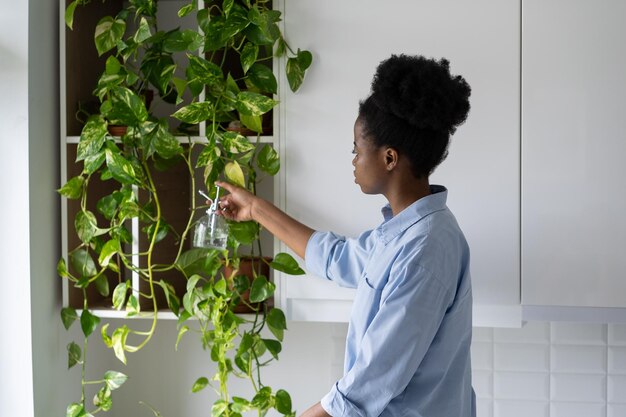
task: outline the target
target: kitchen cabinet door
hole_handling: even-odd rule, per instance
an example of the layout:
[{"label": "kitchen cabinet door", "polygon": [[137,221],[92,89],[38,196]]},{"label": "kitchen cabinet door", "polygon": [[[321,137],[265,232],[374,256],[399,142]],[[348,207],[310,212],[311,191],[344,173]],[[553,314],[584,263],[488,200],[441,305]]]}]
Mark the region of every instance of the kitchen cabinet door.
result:
[{"label": "kitchen cabinet door", "polygon": [[528,0],[523,2],[522,81],[522,274],[523,304],[565,306],[626,307],[626,215],[626,165],[623,160],[626,155],[626,54],[624,48],[626,36],[626,3],[619,0],[592,1],[588,0]]},{"label": "kitchen cabinet door", "polygon": [[[519,321],[519,201],[520,5],[518,1],[395,0],[386,2],[354,0],[299,2],[283,3],[287,41],[313,52],[314,61],[300,92],[283,96],[280,139],[285,165],[281,179],[284,195],[283,207],[293,216],[315,228],[352,236],[377,226],[382,220],[380,209],[385,202],[381,196],[364,196],[353,181],[352,166],[353,128],[359,101],[367,97],[376,66],[392,54],[419,54],[429,57],[449,59],[452,73],[463,75],[472,87],[470,117],[452,138],[449,156],[432,176],[431,182],[448,186],[449,205],[467,236],[472,252],[472,272],[477,323],[485,324],[489,318],[503,323],[511,318]],[[320,279],[283,277],[280,290],[283,306],[292,319],[346,321],[352,294]],[[481,316],[483,306],[490,312]]]}]

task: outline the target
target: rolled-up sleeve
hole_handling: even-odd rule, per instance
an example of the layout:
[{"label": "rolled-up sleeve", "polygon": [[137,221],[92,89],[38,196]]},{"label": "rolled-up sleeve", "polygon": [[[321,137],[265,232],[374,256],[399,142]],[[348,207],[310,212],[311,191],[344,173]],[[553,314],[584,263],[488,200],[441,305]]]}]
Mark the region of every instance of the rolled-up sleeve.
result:
[{"label": "rolled-up sleeve", "polygon": [[[403,392],[418,368],[435,337],[446,310],[453,296],[449,290],[428,272],[419,266],[412,266],[403,270],[392,273],[393,277],[384,289],[380,303],[380,308],[364,335],[354,365],[323,399],[321,405],[332,417],[377,417],[385,409],[391,400]],[[369,291],[379,291],[370,287]]]},{"label": "rolled-up sleeve", "polygon": [[317,276],[331,280],[344,287],[357,288],[358,280],[367,261],[373,243],[370,237],[371,231],[365,232],[356,239],[352,239],[329,232],[316,231],[309,239],[305,252],[305,263],[307,271]]}]

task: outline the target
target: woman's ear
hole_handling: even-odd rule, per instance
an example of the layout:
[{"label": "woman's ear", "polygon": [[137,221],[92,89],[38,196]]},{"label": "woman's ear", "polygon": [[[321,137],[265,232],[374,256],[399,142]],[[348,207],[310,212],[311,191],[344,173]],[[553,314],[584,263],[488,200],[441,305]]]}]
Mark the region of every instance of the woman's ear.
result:
[{"label": "woman's ear", "polygon": [[397,151],[393,148],[387,148],[385,152],[385,162],[387,171],[391,171],[397,166],[398,160],[398,155]]}]

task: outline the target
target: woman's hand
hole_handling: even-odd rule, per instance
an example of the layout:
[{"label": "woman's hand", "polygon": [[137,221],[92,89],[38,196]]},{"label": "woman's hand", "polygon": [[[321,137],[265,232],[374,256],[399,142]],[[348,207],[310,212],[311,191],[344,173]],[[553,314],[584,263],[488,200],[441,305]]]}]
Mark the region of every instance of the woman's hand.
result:
[{"label": "woman's hand", "polygon": [[309,239],[314,232],[314,230],[292,218],[268,201],[258,197],[246,190],[237,186],[223,182],[216,182],[216,184],[230,193],[220,198],[220,210],[217,211],[227,219],[237,221],[246,221],[253,220],[259,223],[267,230],[291,248],[296,254],[304,259],[307,244]]},{"label": "woman's hand", "polygon": [[246,221],[253,220],[252,211],[253,205],[257,197],[245,189],[225,182],[216,182],[216,184],[229,192],[230,193],[220,198],[219,204],[220,208],[219,213],[229,220],[240,221]]}]

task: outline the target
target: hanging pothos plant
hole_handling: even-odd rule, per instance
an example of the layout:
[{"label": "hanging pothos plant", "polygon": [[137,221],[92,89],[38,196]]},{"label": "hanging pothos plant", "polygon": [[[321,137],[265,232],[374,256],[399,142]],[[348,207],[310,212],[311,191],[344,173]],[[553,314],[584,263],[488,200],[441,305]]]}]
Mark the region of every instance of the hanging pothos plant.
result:
[{"label": "hanging pothos plant", "polygon": [[[261,257],[259,239],[260,227],[256,222],[232,223],[226,250],[190,247],[190,232],[206,204],[196,200],[197,190],[206,189],[214,196],[216,179],[224,179],[255,192],[257,181],[280,170],[279,156],[271,145],[259,142],[264,129],[264,116],[275,107],[278,82],[270,64],[273,57],[286,57],[286,76],[291,89],[297,91],[312,60],[309,51],[291,51],[278,26],[282,15],[263,0],[212,1],[199,8],[197,0],[187,2],[178,12],[178,18],[195,15],[198,29],[158,30],[156,0],[128,0],[116,15],[102,17],[95,28],[94,41],[99,56],[108,56],[93,94],[100,100],[100,112],[89,117],[82,130],[76,152],[76,161],[83,169],[60,188],[58,193],[75,203],[74,228],[78,243],[58,264],[58,273],[82,293],[82,306],[62,308],[61,317],[67,329],[78,319],[84,337],[82,343],[71,342],[68,346],[68,366],[81,365],[81,398],[67,407],[67,417],[89,416],[112,407],[112,393],[128,379],[124,373],[110,370],[97,380],[88,379],[87,356],[88,342],[101,323],[89,300],[93,287],[115,310],[124,310],[127,317],[148,316],[151,324],[148,330],[136,330],[137,321],[128,320],[113,330],[106,324],[100,327],[99,336],[124,364],[128,353],[138,351],[150,341],[157,327],[158,297],[162,297],[178,319],[179,332],[175,347],[186,332],[195,331],[216,369],[215,374],[200,377],[189,386],[195,393],[211,385],[218,395],[210,410],[212,417],[237,417],[254,409],[261,417],[271,408],[289,417],[294,415],[289,394],[283,389],[275,390],[261,382],[261,369],[278,358],[286,324],[285,313],[269,304],[276,285],[255,267],[251,280],[239,273],[240,258],[245,255],[286,274],[303,274],[295,259],[283,252],[269,259]],[[188,217],[182,228],[176,229],[164,215],[162,191],[155,177],[167,176],[171,167],[183,165],[189,188]],[[150,110],[143,93],[148,90],[175,107],[170,117],[157,118]],[[229,394],[229,377],[249,379],[255,395],[247,399]],[[66,9],[65,20],[70,30],[73,26],[76,7],[97,8],[99,1],[73,0]],[[170,262],[157,261],[160,246],[168,236],[175,242]],[[206,124],[206,138],[181,140],[181,132],[197,132],[196,125]],[[127,129],[119,138],[109,134],[109,126],[122,123]],[[112,191],[94,200],[94,191],[103,184]],[[243,316],[234,313],[235,308],[244,304],[253,313]],[[86,386],[99,386],[93,400],[86,397]],[[257,138],[253,141],[232,126],[243,127]],[[184,280],[182,291],[174,286],[171,276]],[[139,237],[130,230],[141,230]],[[137,239],[144,243],[137,250]]]}]

